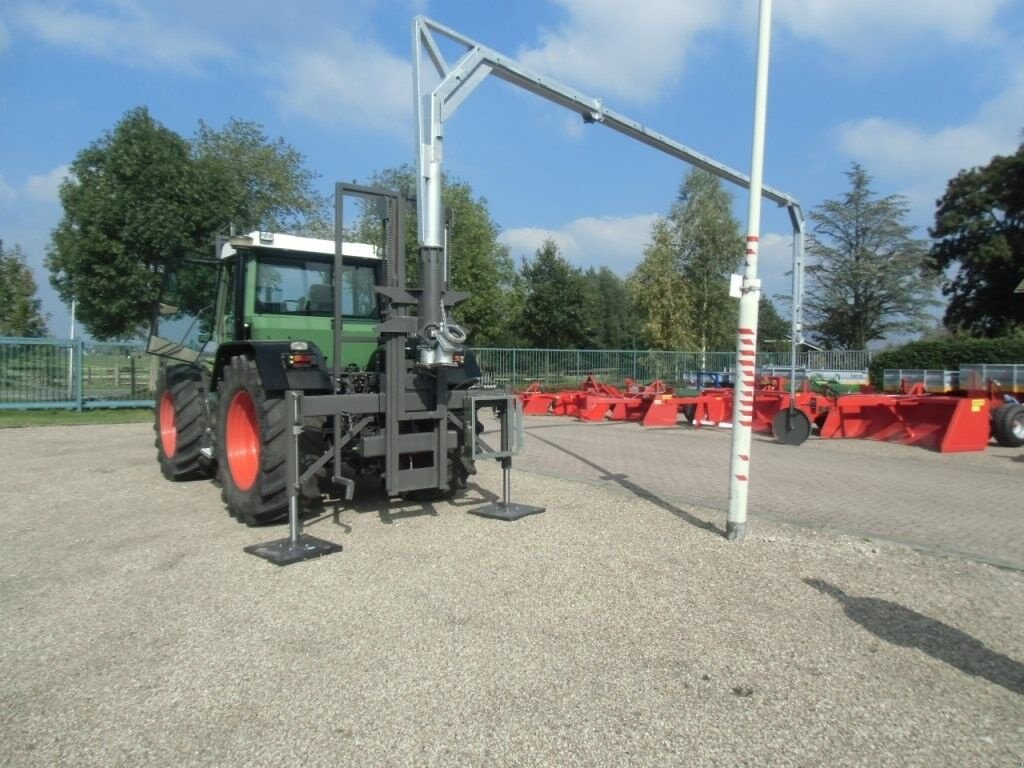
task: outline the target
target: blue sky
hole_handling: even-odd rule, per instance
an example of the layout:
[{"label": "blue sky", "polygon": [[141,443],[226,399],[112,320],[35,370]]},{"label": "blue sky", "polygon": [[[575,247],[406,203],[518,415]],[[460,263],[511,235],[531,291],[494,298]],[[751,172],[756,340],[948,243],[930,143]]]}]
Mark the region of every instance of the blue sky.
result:
[{"label": "blue sky", "polygon": [[[112,127],[128,109],[144,104],[166,126],[188,137],[201,119],[218,127],[231,117],[255,121],[301,150],[327,193],[336,179],[364,181],[375,171],[414,160],[410,26],[412,17],[421,13],[593,97],[611,108],[745,173],[749,174],[757,0],[522,0],[512,3],[447,0],[248,0],[99,0],[95,2],[6,1],[0,5],[0,237],[8,247],[19,243],[33,266],[54,334],[67,334],[67,313],[49,286],[42,262],[51,230],[61,215],[55,189],[75,154]],[[798,197],[806,210],[845,191],[844,172],[854,160],[867,168],[879,193],[904,193],[911,204],[911,222],[925,231],[947,180],[959,170],[1016,150],[1024,127],[1024,4],[1017,0],[775,0],[764,182]],[[472,95],[448,124],[444,166],[485,198],[517,260],[551,236],[576,265],[610,266],[625,276],[640,258],[655,216],[666,213],[686,169],[681,163],[492,78]],[[768,295],[788,291],[789,225],[785,212],[765,204],[760,271]],[[746,227],[746,191],[735,189],[735,215]]]}]

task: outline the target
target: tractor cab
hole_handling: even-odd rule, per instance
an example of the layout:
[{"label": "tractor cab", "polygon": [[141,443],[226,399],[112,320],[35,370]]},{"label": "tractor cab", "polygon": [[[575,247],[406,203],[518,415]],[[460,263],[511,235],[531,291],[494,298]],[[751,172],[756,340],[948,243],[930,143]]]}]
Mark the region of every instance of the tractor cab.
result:
[{"label": "tractor cab", "polygon": [[377,335],[374,328],[380,321],[380,310],[374,288],[381,280],[382,261],[371,244],[344,242],[343,247],[343,267],[340,281],[333,280],[335,241],[268,232],[253,232],[247,235],[218,239],[214,259],[185,259],[166,280],[149,341],[149,352],[183,362],[195,362],[221,344],[238,341],[310,341],[322,351],[327,364],[331,366],[334,289],[341,306],[344,366],[365,367],[376,348]]}]

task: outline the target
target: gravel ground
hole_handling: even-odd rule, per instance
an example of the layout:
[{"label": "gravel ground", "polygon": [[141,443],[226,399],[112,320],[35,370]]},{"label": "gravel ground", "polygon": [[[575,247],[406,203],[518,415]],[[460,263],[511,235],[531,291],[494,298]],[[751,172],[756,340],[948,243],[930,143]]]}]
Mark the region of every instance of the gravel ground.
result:
[{"label": "gravel ground", "polygon": [[0,430],[0,517],[5,535],[0,546],[0,764],[16,766],[510,765],[1013,766],[1024,762],[1024,573],[754,518],[745,542],[725,542],[718,531],[721,513],[637,497],[623,490],[517,471],[512,487],[517,501],[547,506],[548,512],[509,524],[466,514],[501,488],[496,464],[483,464],[475,484],[457,504],[387,506],[378,494],[314,520],[310,533],[345,545],[341,554],[281,569],[242,552],[243,546],[284,536],[283,527],[248,529],[227,516],[212,482],[169,484],[159,476],[148,425]]}]

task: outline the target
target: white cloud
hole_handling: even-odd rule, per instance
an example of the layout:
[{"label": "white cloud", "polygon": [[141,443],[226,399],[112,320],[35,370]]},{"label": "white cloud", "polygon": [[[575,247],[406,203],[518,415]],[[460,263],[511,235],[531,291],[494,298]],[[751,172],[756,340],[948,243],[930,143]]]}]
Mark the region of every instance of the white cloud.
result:
[{"label": "white cloud", "polygon": [[216,39],[198,27],[187,28],[179,23],[172,9],[162,19],[150,8],[134,0],[109,0],[90,10],[76,10],[64,5],[40,3],[28,4],[22,7],[17,19],[35,36],[54,46],[75,48],[89,54],[131,66],[196,74],[209,62],[226,58],[231,55]]},{"label": "white cloud", "polygon": [[774,20],[790,29],[798,37],[815,40],[832,49],[864,61],[907,51],[893,46],[897,43],[919,38],[934,46],[935,38],[960,43],[975,43],[987,41],[997,36],[993,23],[998,12],[1012,0],[948,0],[944,3],[933,0],[858,0],[854,2],[823,2],[819,0],[777,0],[774,11]]},{"label": "white cloud", "polygon": [[499,239],[509,246],[513,257],[518,262],[521,256],[532,257],[548,238],[554,240],[563,256],[572,263],[583,268],[607,266],[620,275],[625,275],[639,263],[644,249],[649,242],[652,227],[658,214],[637,214],[624,217],[583,217],[569,222],[558,229],[516,228],[504,231]]},{"label": "white cloud", "polygon": [[946,182],[962,169],[986,164],[994,155],[1012,153],[1019,144],[1021,127],[1024,123],[1024,62],[1011,69],[1011,77],[1002,92],[981,106],[972,118],[960,124],[929,131],[911,123],[879,117],[845,123],[839,127],[840,149],[863,164],[874,175],[897,181],[905,187],[901,192],[909,198],[912,206],[930,211],[935,201],[943,192]]},{"label": "white cloud", "polygon": [[407,136],[412,122],[412,75],[409,61],[391,54],[375,43],[358,41],[339,31],[330,50],[297,50],[283,59],[272,76],[272,94],[284,111],[315,119],[323,123],[363,128],[368,131],[388,131]]},{"label": "white cloud", "polygon": [[792,234],[769,233],[761,233],[758,252],[758,276],[762,284],[762,296],[773,299],[777,295],[792,296],[792,279],[791,275],[793,256],[793,243]]},{"label": "white cloud", "polygon": [[727,20],[730,3],[716,0],[689,0],[685,4],[675,0],[647,0],[641,3],[630,3],[619,0],[555,0],[568,13],[568,19],[556,30],[543,30],[539,46],[520,50],[518,57],[523,64],[539,73],[555,77],[577,86],[602,89],[594,96],[611,96],[624,101],[639,103],[649,102],[678,79],[695,37],[701,32]]},{"label": "white cloud", "polygon": [[26,191],[29,197],[35,200],[48,203],[54,203],[59,202],[58,192],[60,184],[68,175],[69,165],[62,165],[45,174],[35,175],[30,176],[26,183]]},{"label": "white cloud", "polygon": [[4,179],[2,175],[0,175],[0,202],[9,202],[17,199],[18,195],[15,189],[8,184]]}]

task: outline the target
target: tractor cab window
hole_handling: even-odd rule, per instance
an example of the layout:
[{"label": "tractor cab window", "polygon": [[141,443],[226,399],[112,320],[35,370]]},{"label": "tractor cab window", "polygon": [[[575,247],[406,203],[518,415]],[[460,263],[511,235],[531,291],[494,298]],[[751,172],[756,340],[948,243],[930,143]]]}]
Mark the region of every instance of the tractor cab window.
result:
[{"label": "tractor cab window", "polygon": [[[332,284],[333,263],[321,260],[283,259],[263,257],[258,261],[256,287],[255,308],[256,313],[311,316],[329,316],[333,313]],[[347,317],[360,318],[371,318],[375,316],[377,306],[374,292],[375,272],[373,265],[345,265],[340,283],[342,314]]]}]

